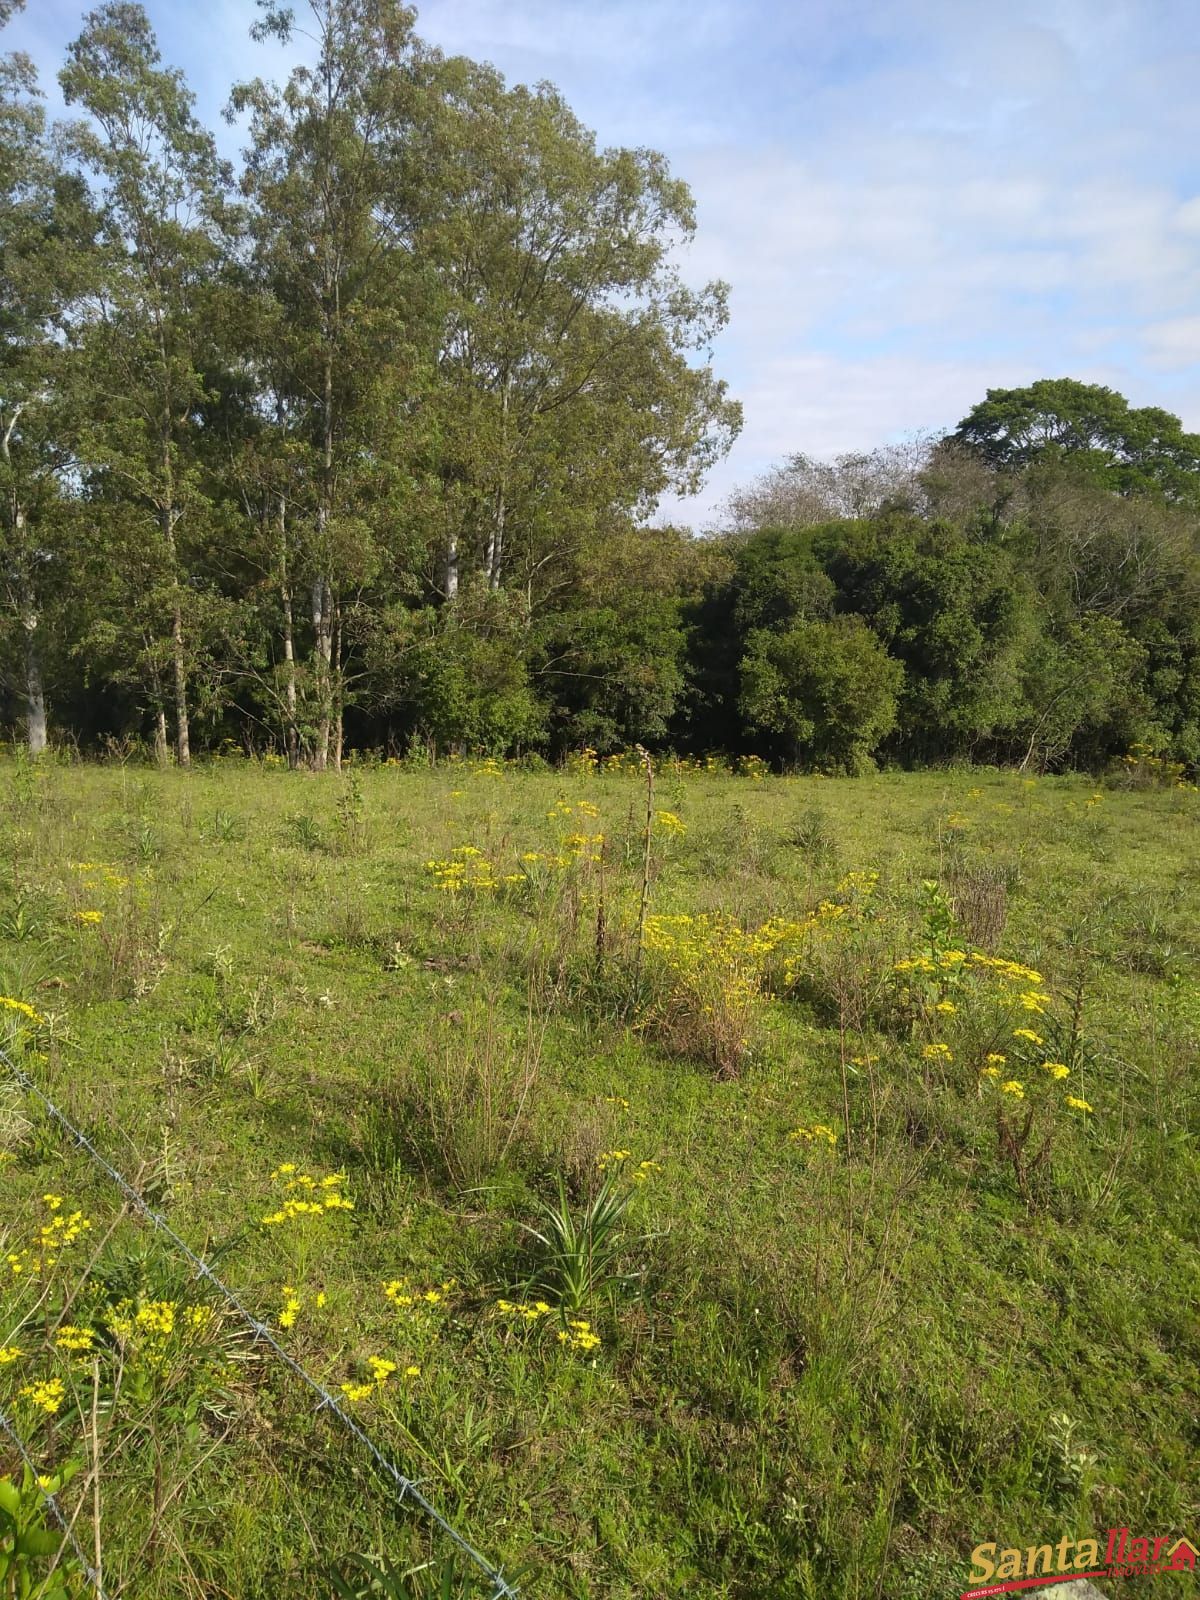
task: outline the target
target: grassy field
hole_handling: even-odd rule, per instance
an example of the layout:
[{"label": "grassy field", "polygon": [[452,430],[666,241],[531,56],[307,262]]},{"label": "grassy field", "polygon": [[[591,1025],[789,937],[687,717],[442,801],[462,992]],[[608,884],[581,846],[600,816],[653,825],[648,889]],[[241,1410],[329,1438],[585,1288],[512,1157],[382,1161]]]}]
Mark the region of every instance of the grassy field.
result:
[{"label": "grassy field", "polygon": [[[531,1568],[528,1595],[926,1600],[966,1589],[972,1548],[1134,1535],[1200,1537],[1197,1116],[1200,1105],[1200,797],[1139,767],[1107,782],[972,770],[834,780],[662,767],[650,802],[638,767],[530,772],[488,763],[376,767],[321,778],[229,760],[186,774],[113,766],[6,764],[0,774],[0,838],[8,881],[0,928],[2,1023],[14,1055],[432,1498],[491,1559]],[[78,1515],[76,1531],[113,1597],[330,1596],[330,1571],[374,1552],[406,1570],[445,1553],[413,1510],[397,1510],[360,1449],[153,1235],[25,1094],[0,1089],[0,1402]],[[1112,1596],[1193,1594],[1194,1578],[1105,1581]],[[391,1593],[430,1593],[439,1564]]]}]

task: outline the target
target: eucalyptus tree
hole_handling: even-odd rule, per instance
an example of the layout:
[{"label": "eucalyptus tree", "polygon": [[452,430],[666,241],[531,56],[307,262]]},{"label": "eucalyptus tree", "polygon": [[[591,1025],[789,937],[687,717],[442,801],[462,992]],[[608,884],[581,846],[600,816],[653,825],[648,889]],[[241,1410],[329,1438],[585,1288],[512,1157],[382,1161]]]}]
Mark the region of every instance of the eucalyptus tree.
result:
[{"label": "eucalyptus tree", "polygon": [[28,748],[39,755],[48,742],[43,663],[47,602],[62,593],[67,565],[64,507],[59,485],[68,460],[61,429],[61,395],[64,372],[63,330],[87,260],[88,217],[80,186],[55,165],[33,65],[23,54],[0,57],[0,526],[2,579],[6,618],[13,623]]},{"label": "eucalyptus tree", "polygon": [[708,465],[732,443],[741,415],[709,368],[688,358],[708,346],[727,318],[724,285],[688,290],[673,267],[674,250],[695,231],[694,207],[687,186],[671,176],[663,156],[648,150],[602,150],[551,86],[508,88],[495,70],[461,59],[442,63],[421,163],[429,180],[417,247],[439,276],[438,471],[460,514],[446,536],[440,586],[449,599],[468,576],[495,590],[508,583],[525,587],[531,608],[541,595],[560,591],[580,550],[652,508],[664,490],[695,488]]},{"label": "eucalyptus tree", "polygon": [[[111,0],[85,17],[83,33],[71,44],[60,80],[66,100],[87,114],[69,128],[69,147],[93,183],[101,221],[104,270],[80,310],[75,331],[81,358],[75,437],[81,463],[126,507],[124,534],[140,558],[150,557],[149,591],[138,594],[167,653],[177,761],[185,767],[190,761],[189,686],[204,600],[190,557],[189,543],[200,540],[206,505],[202,456],[203,409],[219,354],[213,347],[214,309],[226,247],[228,177],[217,157],[213,139],[194,114],[194,100],[179,70],[163,67],[156,40],[143,8],[129,0]],[[156,703],[159,748],[165,744],[167,690]]]},{"label": "eucalyptus tree", "polygon": [[428,58],[412,32],[413,13],[395,0],[308,0],[304,28],[274,0],[258,0],[262,15],[253,32],[287,41],[304,34],[314,52],[314,65],[296,67],[283,89],[257,81],[235,88],[230,111],[251,113],[244,188],[252,208],[256,272],[279,311],[271,330],[271,361],[260,361],[261,403],[291,445],[295,478],[290,507],[281,513],[281,540],[289,518],[298,531],[299,559],[311,601],[312,762],[319,769],[339,761],[345,685],[344,659],[359,597],[370,584],[405,566],[406,515],[424,369],[419,332],[427,286],[411,247],[414,174],[408,139],[426,94]]}]

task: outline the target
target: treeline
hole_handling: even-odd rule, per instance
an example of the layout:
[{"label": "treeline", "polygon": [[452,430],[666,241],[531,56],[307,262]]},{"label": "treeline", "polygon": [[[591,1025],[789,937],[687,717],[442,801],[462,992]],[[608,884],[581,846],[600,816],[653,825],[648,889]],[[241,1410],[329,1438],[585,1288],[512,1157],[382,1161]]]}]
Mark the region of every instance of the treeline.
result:
[{"label": "treeline", "polygon": [[[352,747],[558,753],[584,745],[733,751],[832,770],[963,758],[1097,766],[1138,740],[1190,766],[1200,762],[1200,442],[1165,411],[1132,409],[1112,391],[1062,380],[990,393],[950,437],[819,464],[797,456],[732,500],[721,531],[703,539],[646,522],[663,492],[693,489],[737,433],[740,415],[707,360],[727,313],[724,285],[688,288],[672,264],[694,225],[691,195],[653,151],[601,151],[552,88],[509,88],[493,69],[428,48],[398,0],[307,0],[297,67],[282,88],[255,82],[234,87],[228,109],[246,147],[237,169],[224,161],[179,72],[163,65],[142,8],[115,0],[84,18],[59,78],[74,121],[48,127],[29,61],[0,60],[0,508],[4,611],[0,650],[0,719],[36,752],[50,742],[143,744],[163,761],[233,742],[321,769]],[[259,33],[291,41],[300,27],[274,0],[260,0]]]},{"label": "treeline", "polygon": [[[90,745],[107,736],[141,735],[185,764],[194,745],[244,735],[320,768],[338,760],[344,738],[529,745],[558,735],[557,685],[592,673],[591,656],[608,648],[605,598],[635,560],[631,530],[666,489],[689,489],[735,434],[740,415],[702,356],[726,317],[724,285],[689,289],[672,264],[694,227],[692,197],[652,150],[600,150],[552,87],[509,88],[493,69],[428,48],[399,0],[311,0],[298,23],[276,0],[261,0],[257,36],[273,35],[308,55],[281,89],[258,81],[235,86],[228,106],[248,145],[238,172],[222,160],[179,71],[164,66],[143,9],[112,0],[86,17],[58,78],[75,121],[48,129],[30,61],[14,54],[0,62],[0,431],[7,710],[38,750],[51,730]],[[0,21],[22,2],[0,0]]]}]

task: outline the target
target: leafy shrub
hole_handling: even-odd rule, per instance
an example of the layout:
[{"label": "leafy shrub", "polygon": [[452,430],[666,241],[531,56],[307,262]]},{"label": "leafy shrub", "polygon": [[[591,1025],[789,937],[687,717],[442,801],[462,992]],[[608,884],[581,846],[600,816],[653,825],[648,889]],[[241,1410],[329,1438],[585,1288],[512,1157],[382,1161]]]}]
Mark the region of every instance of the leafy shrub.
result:
[{"label": "leafy shrub", "polygon": [[866,767],[873,751],[896,724],[897,697],[903,682],[903,670],[858,617],[839,617],[829,621],[796,622],[782,634],[759,629],[750,634],[741,667],[741,710],[747,721],[777,738],[782,752],[789,760],[857,772]]}]

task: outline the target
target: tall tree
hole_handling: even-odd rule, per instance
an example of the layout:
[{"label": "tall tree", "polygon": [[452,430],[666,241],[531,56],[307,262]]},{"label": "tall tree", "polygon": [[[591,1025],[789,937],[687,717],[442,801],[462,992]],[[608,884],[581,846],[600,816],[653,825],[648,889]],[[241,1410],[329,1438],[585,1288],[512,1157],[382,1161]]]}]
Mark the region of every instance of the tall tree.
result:
[{"label": "tall tree", "polygon": [[[412,33],[413,13],[395,0],[309,0],[315,65],[295,69],[283,90],[256,81],[236,88],[231,108],[251,112],[251,140],[244,187],[253,205],[257,273],[281,312],[273,329],[275,369],[262,364],[263,404],[296,443],[303,481],[288,514],[304,523],[302,555],[311,602],[312,680],[316,709],[312,762],[319,769],[340,758],[348,604],[395,554],[394,540],[403,527],[420,378],[419,352],[413,329],[422,288],[410,251],[412,170],[407,144],[424,83],[423,53]],[[262,16],[254,32],[287,40],[300,31],[292,12],[270,0],[258,0]]]},{"label": "tall tree", "polygon": [[649,150],[601,150],[552,87],[509,88],[493,69],[456,59],[443,65],[420,153],[429,184],[417,249],[439,274],[442,316],[438,368],[436,468],[458,513],[448,527],[441,574],[442,592],[452,599],[464,577],[476,578],[493,591],[505,584],[524,587],[532,611],[539,596],[571,580],[572,564],[589,541],[609,537],[624,518],[651,510],[665,489],[689,489],[735,437],[741,415],[707,365],[693,365],[687,355],[707,346],[726,318],[725,287],[714,282],[696,293],[684,287],[672,265],[672,249],[695,231],[694,207],[686,185],[671,177],[663,157]]},{"label": "tall tree", "polygon": [[1132,408],[1124,396],[1106,387],[1064,378],[1040,380],[1018,389],[991,389],[960,423],[952,437],[980,454],[992,466],[1015,470],[1046,461],[1070,461],[1078,472],[1091,474],[1103,485],[1123,493],[1150,491],[1170,500],[1200,501],[1200,435],[1185,433],[1179,418],[1159,408]]},{"label": "tall tree", "polygon": [[44,627],[47,596],[62,584],[65,550],[55,547],[63,531],[59,477],[66,460],[60,429],[64,320],[80,286],[87,241],[87,212],[79,185],[57,169],[53,160],[32,62],[20,54],[0,58],[0,526],[2,574],[7,614],[16,624],[28,747],[35,756],[47,746],[47,721],[44,684]]},{"label": "tall tree", "polygon": [[[88,120],[72,125],[69,143],[86,171],[96,179],[106,249],[102,282],[85,306],[79,333],[87,373],[77,413],[78,448],[83,462],[116,485],[129,506],[131,539],[150,538],[156,552],[154,593],[170,640],[170,673],[177,761],[185,767],[190,761],[189,696],[192,614],[196,603],[185,538],[204,510],[200,449],[202,409],[216,355],[211,346],[212,302],[223,254],[225,176],[210,135],[195,118],[191,94],[179,70],[165,68],[144,9],[128,0],[112,0],[87,16],[82,34],[71,46],[60,79],[66,100],[88,112]],[[166,697],[157,704],[158,746],[165,747]]]}]

